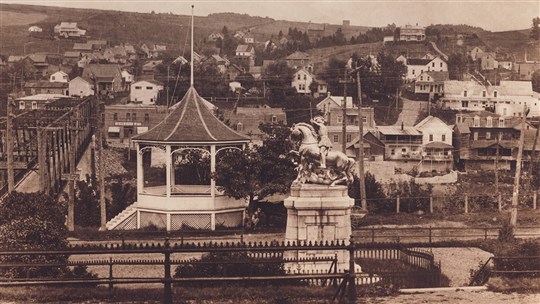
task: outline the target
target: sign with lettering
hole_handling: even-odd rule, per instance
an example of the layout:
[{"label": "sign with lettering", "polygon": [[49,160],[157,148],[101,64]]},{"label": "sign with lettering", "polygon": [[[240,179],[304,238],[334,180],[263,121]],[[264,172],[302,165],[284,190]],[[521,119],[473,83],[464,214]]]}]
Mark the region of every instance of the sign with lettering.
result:
[{"label": "sign with lettering", "polygon": [[[16,160],[13,164],[14,171],[15,170],[23,170],[27,169],[27,163],[25,162],[18,162]],[[5,161],[0,161],[0,169],[7,169],[7,162]]]},{"label": "sign with lettering", "polygon": [[115,126],[141,126],[142,124],[143,123],[137,122],[115,122]]}]

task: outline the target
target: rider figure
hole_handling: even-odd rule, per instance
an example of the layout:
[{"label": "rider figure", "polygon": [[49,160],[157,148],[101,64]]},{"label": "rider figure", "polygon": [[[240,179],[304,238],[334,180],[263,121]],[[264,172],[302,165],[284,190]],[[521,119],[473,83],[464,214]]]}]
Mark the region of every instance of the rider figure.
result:
[{"label": "rider figure", "polygon": [[316,128],[318,132],[319,137],[319,141],[318,145],[320,150],[320,164],[319,168],[326,168],[326,159],[329,149],[333,146],[328,136],[328,131],[325,125],[325,121],[323,117],[319,115],[311,119],[311,123],[317,126]]}]

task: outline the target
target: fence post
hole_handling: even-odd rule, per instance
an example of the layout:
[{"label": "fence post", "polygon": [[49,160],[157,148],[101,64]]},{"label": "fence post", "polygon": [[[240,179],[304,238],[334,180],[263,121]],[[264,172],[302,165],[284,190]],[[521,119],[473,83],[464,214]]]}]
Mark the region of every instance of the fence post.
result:
[{"label": "fence post", "polygon": [[171,275],[170,246],[169,240],[167,237],[165,240],[163,254],[164,252],[164,288],[163,303],[166,304],[172,304],[173,302],[172,296],[171,279]]},{"label": "fence post", "polygon": [[348,300],[350,304],[352,304],[356,303],[356,284],[355,265],[355,261],[354,257],[355,247],[353,235],[351,235],[350,240],[349,249],[348,247],[349,253],[349,272],[348,276],[349,281]]},{"label": "fence post", "polygon": [[375,241],[375,228],[372,227],[371,229],[371,233],[372,243],[376,242]]},{"label": "fence post", "polygon": [[396,213],[400,213],[400,197],[399,194],[396,198]]},{"label": "fence post", "polygon": [[432,242],[432,228],[433,227],[429,226],[429,244],[433,243]]},{"label": "fence post", "polygon": [[432,213],[433,213],[433,197],[430,193],[429,200],[429,212]]},{"label": "fence post", "polygon": [[537,194],[536,190],[533,194],[533,210],[536,210],[537,208]]},{"label": "fence post", "polygon": [[109,293],[112,293],[113,289],[113,282],[112,284],[113,276],[113,262],[112,257],[109,257],[109,284],[108,289],[109,287]]},{"label": "fence post", "polygon": [[466,215],[468,212],[468,197],[469,196],[465,195],[464,212]]},{"label": "fence post", "polygon": [[498,193],[497,199],[498,203],[498,209],[500,213],[502,210],[502,198],[501,193]]},{"label": "fence post", "polygon": [[486,227],[484,227],[484,234],[485,240],[487,240],[488,234],[488,228]]}]

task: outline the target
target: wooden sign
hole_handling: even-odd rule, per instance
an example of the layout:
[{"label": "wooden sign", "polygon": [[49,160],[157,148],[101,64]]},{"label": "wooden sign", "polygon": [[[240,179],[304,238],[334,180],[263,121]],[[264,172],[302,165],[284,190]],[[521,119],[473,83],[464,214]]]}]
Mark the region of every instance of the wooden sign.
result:
[{"label": "wooden sign", "polygon": [[[27,168],[27,163],[25,162],[14,162],[13,165],[14,170],[26,170]],[[7,169],[7,162],[5,161],[0,161],[0,169]]]}]

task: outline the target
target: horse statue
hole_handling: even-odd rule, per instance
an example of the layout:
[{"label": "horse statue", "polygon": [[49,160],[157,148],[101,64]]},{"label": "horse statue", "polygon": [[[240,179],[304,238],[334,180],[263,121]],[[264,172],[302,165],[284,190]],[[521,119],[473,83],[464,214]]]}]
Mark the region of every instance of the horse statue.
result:
[{"label": "horse statue", "polygon": [[326,168],[320,166],[321,160],[321,151],[319,147],[319,135],[312,125],[305,123],[297,123],[291,127],[291,132],[290,139],[300,144],[297,151],[290,152],[300,156],[300,161],[297,167],[298,175],[293,183],[302,183],[325,184],[332,186],[340,183],[344,183],[348,184],[352,183],[354,177],[352,171],[355,163],[354,159],[347,157],[343,152],[328,150],[326,157]]}]

